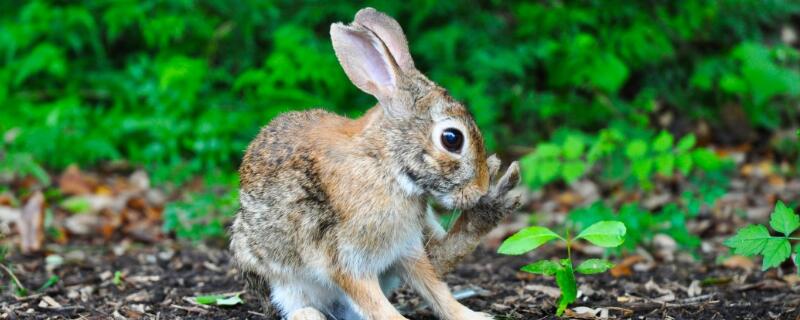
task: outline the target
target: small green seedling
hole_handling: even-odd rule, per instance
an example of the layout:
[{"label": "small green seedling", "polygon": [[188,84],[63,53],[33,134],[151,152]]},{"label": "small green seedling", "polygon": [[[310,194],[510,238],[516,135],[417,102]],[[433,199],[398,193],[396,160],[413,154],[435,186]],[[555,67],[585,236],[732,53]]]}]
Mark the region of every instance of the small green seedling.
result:
[{"label": "small green seedling", "polygon": [[228,306],[232,306],[240,304],[243,304],[243,300],[240,297],[238,293],[234,295],[205,295],[194,297],[194,301],[199,304],[206,305]]},{"label": "small green seedling", "polygon": [[[771,235],[767,227],[761,224],[749,225],[738,230],[736,235],[726,240],[724,244],[734,250],[734,254],[746,256],[763,255],[762,270],[780,266],[783,262],[791,256],[792,250],[790,240],[800,240],[798,237],[791,237],[792,233],[800,227],[800,217],[789,207],[779,200],[771,214],[770,226],[776,231],[782,234],[778,236]],[[795,265],[800,266],[800,245],[795,245],[794,250],[798,255],[794,258]],[[800,267],[798,272],[800,275]]]},{"label": "small green seedling", "polygon": [[121,286],[123,282],[123,277],[122,272],[118,270],[119,271],[115,271],[112,281],[112,283],[116,286]]},{"label": "small green seedling", "polygon": [[58,283],[59,280],[60,282],[60,277],[57,275],[52,275],[43,285],[39,287],[38,292],[42,292]]},{"label": "small green seedling", "polygon": [[617,247],[623,243],[626,231],[625,225],[617,221],[600,221],[586,228],[572,239],[568,229],[564,237],[547,228],[538,226],[527,227],[505,240],[498,250],[500,254],[519,255],[531,251],[552,240],[559,239],[566,242],[567,252],[567,258],[556,262],[548,260],[541,260],[524,266],[521,270],[526,272],[551,276],[555,275],[556,282],[562,293],[556,314],[561,316],[568,305],[575,301],[577,297],[577,287],[574,272],[585,274],[591,274],[602,273],[613,267],[612,263],[603,259],[588,259],[574,268],[571,256],[571,247],[575,240],[583,239],[597,246],[608,248]]}]

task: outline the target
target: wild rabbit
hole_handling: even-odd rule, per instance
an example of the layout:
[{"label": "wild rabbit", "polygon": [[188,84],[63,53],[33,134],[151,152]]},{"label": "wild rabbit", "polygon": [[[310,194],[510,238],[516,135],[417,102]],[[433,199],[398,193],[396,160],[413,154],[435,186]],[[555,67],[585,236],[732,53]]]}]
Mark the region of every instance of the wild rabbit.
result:
[{"label": "wild rabbit", "polygon": [[[415,68],[402,29],[395,20],[371,8],[359,10],[352,24],[333,23],[330,32],[336,56],[350,80],[360,89],[376,97],[379,103],[359,119],[352,120],[321,110],[287,113],[274,119],[259,134],[247,149],[241,168],[240,209],[231,230],[231,250],[251,292],[258,296],[267,313],[273,305],[282,317],[294,320],[344,319],[405,319],[391,304],[382,290],[397,285],[396,276],[406,282],[444,319],[492,319],[488,315],[472,311],[455,300],[440,276],[476,247],[480,238],[519,205],[519,197],[508,193],[519,181],[519,166],[515,161],[501,178],[494,179],[501,163],[495,156],[486,158],[482,136],[467,109]],[[447,233],[441,228],[426,201],[429,196],[446,207],[462,209],[463,213]]]}]

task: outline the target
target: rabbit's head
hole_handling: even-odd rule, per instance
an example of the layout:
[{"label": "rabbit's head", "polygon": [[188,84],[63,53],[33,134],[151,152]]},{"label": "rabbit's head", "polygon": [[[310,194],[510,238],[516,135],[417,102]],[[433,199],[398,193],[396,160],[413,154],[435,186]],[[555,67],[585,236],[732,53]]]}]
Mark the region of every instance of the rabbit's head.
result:
[{"label": "rabbit's head", "polygon": [[377,111],[382,113],[366,130],[374,131],[376,148],[386,155],[386,164],[405,192],[418,195],[429,193],[444,205],[453,208],[471,207],[489,188],[489,173],[482,135],[469,112],[462,104],[452,98],[445,90],[428,79],[415,68],[403,31],[394,19],[371,8],[358,11],[353,24],[334,23],[331,27],[332,43],[338,59],[349,79],[359,88],[377,98],[381,108]]}]

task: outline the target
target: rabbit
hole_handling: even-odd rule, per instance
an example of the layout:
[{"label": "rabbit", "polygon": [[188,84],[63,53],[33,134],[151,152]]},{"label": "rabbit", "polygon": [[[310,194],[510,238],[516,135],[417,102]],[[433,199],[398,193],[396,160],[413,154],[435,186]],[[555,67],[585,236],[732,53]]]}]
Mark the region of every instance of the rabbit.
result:
[{"label": "rabbit", "polygon": [[[477,246],[481,237],[520,205],[520,197],[509,192],[519,181],[519,165],[513,161],[502,177],[496,178],[501,163],[496,156],[486,157],[482,135],[465,107],[415,68],[403,31],[394,19],[370,7],[359,11],[351,24],[335,23],[329,28],[334,51],[349,80],[361,90],[375,97],[379,103],[357,119],[350,119],[322,110],[284,113],[265,126],[248,147],[240,167],[240,206],[230,230],[230,246],[236,266],[242,273],[249,291],[258,297],[265,313],[293,320],[352,319],[405,319],[392,305],[385,295],[402,280],[418,293],[441,319],[492,319],[489,315],[468,309],[456,300],[440,277]],[[449,231],[445,231],[437,221],[427,199],[432,199],[447,208],[461,209],[462,213]]]}]

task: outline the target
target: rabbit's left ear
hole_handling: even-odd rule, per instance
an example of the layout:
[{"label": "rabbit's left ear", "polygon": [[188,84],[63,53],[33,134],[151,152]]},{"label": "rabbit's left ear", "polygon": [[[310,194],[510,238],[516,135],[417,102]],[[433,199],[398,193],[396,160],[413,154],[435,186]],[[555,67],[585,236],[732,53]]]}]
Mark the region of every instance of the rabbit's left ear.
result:
[{"label": "rabbit's left ear", "polygon": [[333,23],[330,32],[335,53],[340,63],[351,82],[363,91],[376,97],[386,113],[391,116],[402,116],[408,111],[400,104],[392,100],[399,95],[398,84],[398,79],[402,74],[395,60],[383,42],[370,30],[358,24],[346,25],[339,23]]},{"label": "rabbit's left ear", "polygon": [[387,15],[372,8],[367,7],[358,11],[354,20],[355,23],[361,25],[375,33],[381,39],[388,49],[402,71],[407,71],[415,69],[414,63],[409,51],[407,40],[401,27],[397,21]]}]

